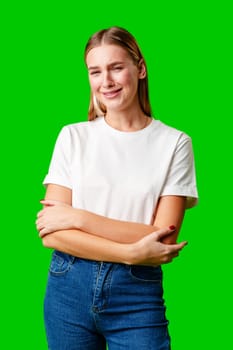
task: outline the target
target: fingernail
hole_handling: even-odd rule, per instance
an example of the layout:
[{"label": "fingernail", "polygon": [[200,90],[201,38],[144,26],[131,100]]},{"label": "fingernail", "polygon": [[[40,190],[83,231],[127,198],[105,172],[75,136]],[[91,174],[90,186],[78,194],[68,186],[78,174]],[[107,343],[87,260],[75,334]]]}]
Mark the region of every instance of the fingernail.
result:
[{"label": "fingernail", "polygon": [[170,230],[175,230],[177,228],[173,225],[172,225],[170,226],[169,227]]}]

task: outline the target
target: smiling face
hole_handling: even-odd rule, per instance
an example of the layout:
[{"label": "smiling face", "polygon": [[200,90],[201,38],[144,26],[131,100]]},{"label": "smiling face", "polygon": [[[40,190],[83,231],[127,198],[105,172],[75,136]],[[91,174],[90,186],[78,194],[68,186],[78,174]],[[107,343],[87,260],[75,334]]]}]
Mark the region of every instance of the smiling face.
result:
[{"label": "smiling face", "polygon": [[143,62],[137,67],[125,49],[117,45],[107,45],[104,44],[91,49],[86,56],[86,63],[88,68],[90,85],[93,94],[99,101],[105,105],[108,114],[112,112],[128,111],[133,108],[139,107],[138,96],[138,80],[144,78],[146,73]]}]

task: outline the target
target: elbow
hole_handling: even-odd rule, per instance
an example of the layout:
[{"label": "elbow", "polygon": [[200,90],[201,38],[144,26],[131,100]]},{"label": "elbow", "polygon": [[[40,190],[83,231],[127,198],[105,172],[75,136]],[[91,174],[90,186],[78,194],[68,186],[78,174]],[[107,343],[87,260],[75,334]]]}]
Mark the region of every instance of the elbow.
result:
[{"label": "elbow", "polygon": [[174,233],[169,235],[162,238],[161,241],[164,244],[177,244],[178,233],[176,230]]},{"label": "elbow", "polygon": [[53,248],[52,239],[51,235],[47,235],[49,234],[45,235],[42,239],[42,243],[45,248],[49,248],[49,249]]}]

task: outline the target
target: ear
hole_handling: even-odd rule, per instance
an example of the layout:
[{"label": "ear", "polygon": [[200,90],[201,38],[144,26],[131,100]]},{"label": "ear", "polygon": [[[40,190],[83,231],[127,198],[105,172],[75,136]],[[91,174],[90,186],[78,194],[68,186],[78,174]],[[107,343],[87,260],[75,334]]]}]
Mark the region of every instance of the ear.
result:
[{"label": "ear", "polygon": [[143,59],[142,58],[139,62],[138,66],[139,72],[139,79],[144,79],[146,76],[146,67]]}]

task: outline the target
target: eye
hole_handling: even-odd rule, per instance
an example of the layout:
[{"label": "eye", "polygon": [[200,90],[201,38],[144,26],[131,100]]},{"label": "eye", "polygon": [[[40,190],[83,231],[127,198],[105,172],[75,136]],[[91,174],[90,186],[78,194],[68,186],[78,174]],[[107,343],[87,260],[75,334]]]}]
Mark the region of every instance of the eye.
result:
[{"label": "eye", "polygon": [[116,66],[112,68],[114,69],[112,70],[116,71],[120,71],[124,68],[121,66]]},{"label": "eye", "polygon": [[100,71],[96,71],[98,70],[89,72],[90,75],[95,76],[99,75],[100,73]]}]

